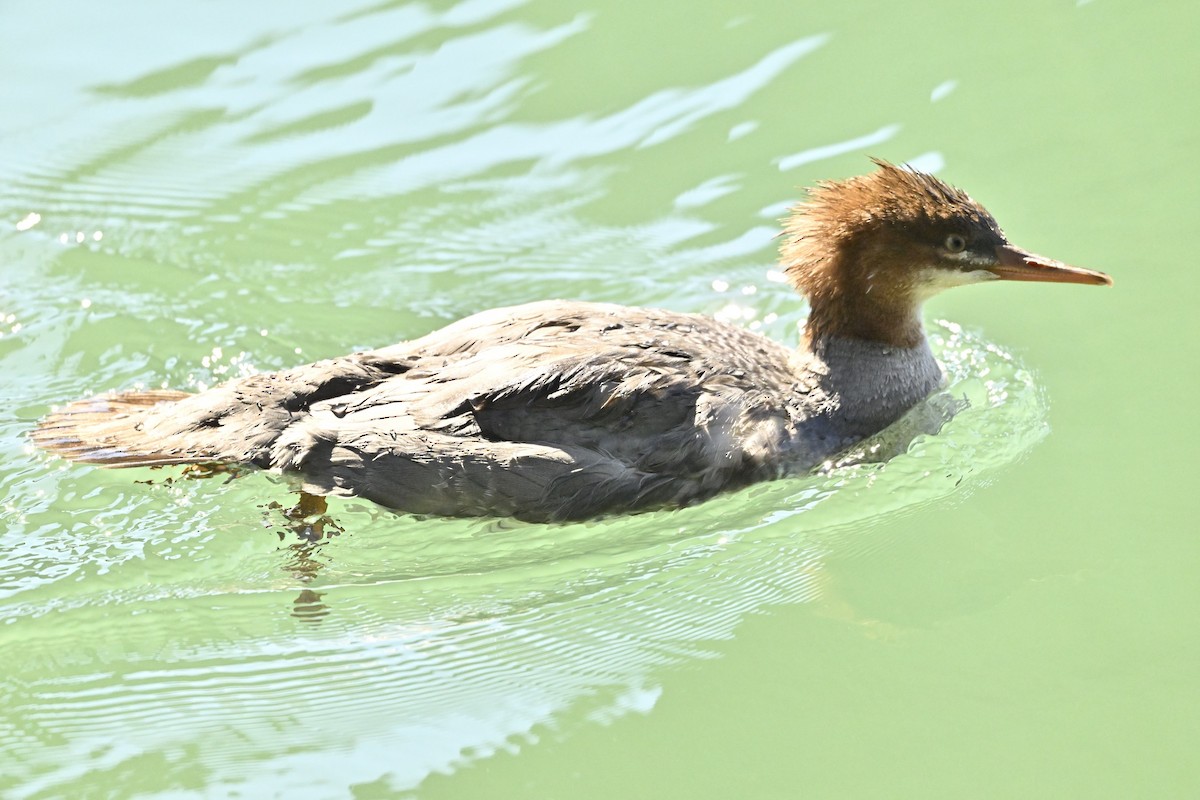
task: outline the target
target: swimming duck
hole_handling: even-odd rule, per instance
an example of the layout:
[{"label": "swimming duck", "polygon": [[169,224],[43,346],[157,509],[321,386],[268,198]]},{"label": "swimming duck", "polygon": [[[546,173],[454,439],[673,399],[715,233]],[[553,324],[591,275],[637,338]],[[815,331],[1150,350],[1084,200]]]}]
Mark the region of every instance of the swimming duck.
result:
[{"label": "swimming duck", "polygon": [[303,491],[313,496],[359,496],[391,508],[420,514],[513,516],[538,521],[581,519],[605,513],[690,504],[730,488],[807,471],[893,423],[943,384],[943,374],[926,341],[921,319],[922,302],[948,287],[999,280],[1112,285],[1109,276],[1035,255],[1011,245],[992,216],[966,193],[920,171],[876,160],[876,172],[815,187],[790,213],[781,250],[781,268],[812,307],[797,350],[755,333],[696,314],[607,304],[554,300],[483,311],[415,340],[276,372],[240,378],[203,392],[135,391],[80,400],[48,415],[32,435],[39,446],[78,462],[114,467],[209,463],[249,465],[298,477]]}]

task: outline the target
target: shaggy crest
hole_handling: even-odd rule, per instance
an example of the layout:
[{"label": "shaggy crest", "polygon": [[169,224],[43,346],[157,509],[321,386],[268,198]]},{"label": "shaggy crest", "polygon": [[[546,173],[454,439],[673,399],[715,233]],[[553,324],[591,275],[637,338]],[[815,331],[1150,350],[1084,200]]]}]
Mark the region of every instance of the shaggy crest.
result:
[{"label": "shaggy crest", "polygon": [[840,249],[848,249],[857,235],[864,231],[887,226],[899,230],[909,229],[918,235],[923,231],[944,229],[947,223],[956,223],[964,229],[985,230],[1003,242],[1003,233],[991,215],[966,193],[928,174],[873,158],[879,168],[876,172],[839,181],[822,181],[808,192],[808,200],[793,207],[784,227],[785,240],[781,250],[785,271],[799,289],[809,293],[813,279],[829,269],[827,262]]}]

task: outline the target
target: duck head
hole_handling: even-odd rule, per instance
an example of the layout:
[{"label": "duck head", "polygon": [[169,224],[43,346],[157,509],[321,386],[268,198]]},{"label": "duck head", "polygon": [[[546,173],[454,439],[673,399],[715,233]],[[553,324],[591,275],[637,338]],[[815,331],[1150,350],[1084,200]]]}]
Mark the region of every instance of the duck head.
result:
[{"label": "duck head", "polygon": [[991,214],[964,192],[927,174],[875,159],[878,171],[842,181],[820,183],[808,193],[808,200],[794,207],[785,227],[781,255],[785,274],[810,301],[811,311],[805,330],[810,343],[831,336],[861,339],[898,347],[915,347],[925,338],[919,312],[925,299],[949,287],[997,280],[1006,280],[1111,285],[1112,279],[1104,273],[1070,266],[1023,250],[1011,244]]}]

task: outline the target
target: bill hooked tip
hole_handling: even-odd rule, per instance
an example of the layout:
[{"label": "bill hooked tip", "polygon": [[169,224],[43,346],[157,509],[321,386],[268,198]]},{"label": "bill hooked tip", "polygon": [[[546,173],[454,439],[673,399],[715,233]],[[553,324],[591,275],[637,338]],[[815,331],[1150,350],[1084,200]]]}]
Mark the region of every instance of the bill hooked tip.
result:
[{"label": "bill hooked tip", "polygon": [[1068,283],[1109,286],[1114,284],[1110,276],[1102,272],[1068,265],[1059,261],[1025,251],[1012,245],[1005,244],[998,247],[996,251],[996,263],[987,270],[1003,280]]}]

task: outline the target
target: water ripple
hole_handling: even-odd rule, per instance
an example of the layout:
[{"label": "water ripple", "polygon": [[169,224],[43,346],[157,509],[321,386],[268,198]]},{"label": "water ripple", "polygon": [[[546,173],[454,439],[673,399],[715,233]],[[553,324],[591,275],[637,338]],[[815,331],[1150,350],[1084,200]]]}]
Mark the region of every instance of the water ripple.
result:
[{"label": "water ripple", "polygon": [[[775,232],[756,213],[792,189],[761,177],[892,138],[901,122],[836,145],[787,132],[800,151],[743,150],[771,134],[764,94],[831,39],[811,34],[755,51],[707,82],[676,84],[652,75],[611,104],[569,111],[541,97],[561,55],[595,35],[599,17],[552,12],[519,20],[520,0],[470,0],[443,10],[418,3],[274,11],[232,1],[177,8],[153,38],[128,15],[155,14],[141,3],[106,5],[118,43],[75,90],[18,105],[4,122],[8,160],[0,164],[0,259],[7,265],[0,366],[13,380],[0,413],[0,652],[11,654],[0,682],[0,792],[15,797],[74,795],[81,785],[128,794],[344,795],[346,785],[380,779],[399,789],[544,732],[653,710],[665,666],[709,657],[751,612],[821,595],[825,558],[883,546],[894,514],[964,494],[1019,458],[1046,432],[1044,400],[1027,370],[1002,350],[948,322],[931,324],[935,348],[952,378],[945,398],[969,403],[939,437],[918,436],[896,458],[758,486],[688,509],[564,526],[532,526],[510,521],[416,520],[352,500],[333,503],[344,534],[313,544],[296,540],[269,502],[287,496],[287,485],[260,473],[210,481],[178,480],[171,471],[106,472],[67,465],[31,450],[24,434],[51,405],[91,391],[166,383],[196,389],[240,370],[269,369],[423,333],[443,320],[487,306],[558,294],[720,313],[791,342],[804,305],[763,279]],[[12,21],[22,42],[43,40],[30,17]],[[696,141],[720,144],[695,159]],[[45,56],[27,52],[34,74]]]},{"label": "water ripple", "polygon": [[[489,522],[438,521],[397,529],[397,518],[342,510],[338,516],[353,532],[328,544],[329,566],[307,585],[332,611],[304,634],[288,613],[295,584],[263,591],[257,570],[224,558],[207,580],[202,561],[187,576],[153,566],[172,541],[146,531],[136,557],[107,565],[110,572],[153,571],[156,579],[134,590],[127,574],[113,576],[111,591],[94,579],[79,587],[76,601],[67,595],[18,597],[0,631],[0,648],[21,644],[24,666],[11,669],[5,703],[15,728],[0,729],[0,744],[46,776],[68,781],[76,768],[47,763],[57,741],[99,749],[116,740],[143,751],[170,752],[204,733],[210,785],[302,789],[330,750],[293,779],[279,777],[295,744],[291,731],[319,729],[362,765],[383,749],[405,748],[404,764],[391,778],[399,786],[413,786],[429,771],[448,769],[471,751],[482,753],[554,721],[568,708],[600,720],[629,712],[632,697],[652,706],[656,668],[711,654],[707,644],[730,636],[745,615],[772,603],[804,601],[820,591],[822,554],[868,548],[885,536],[887,515],[961,491],[1019,456],[1045,432],[1041,393],[1011,356],[953,325],[936,326],[936,346],[953,379],[949,392],[972,402],[942,436],[921,439],[888,464],[851,467],[809,479],[762,485],[698,508],[569,526],[520,526],[497,529]],[[130,653],[111,637],[113,614],[126,616],[120,627],[140,645]],[[221,637],[213,626],[178,629],[175,619],[219,618]],[[258,756],[252,767],[236,757],[244,742],[255,742]],[[249,546],[208,538],[205,550]]]}]

